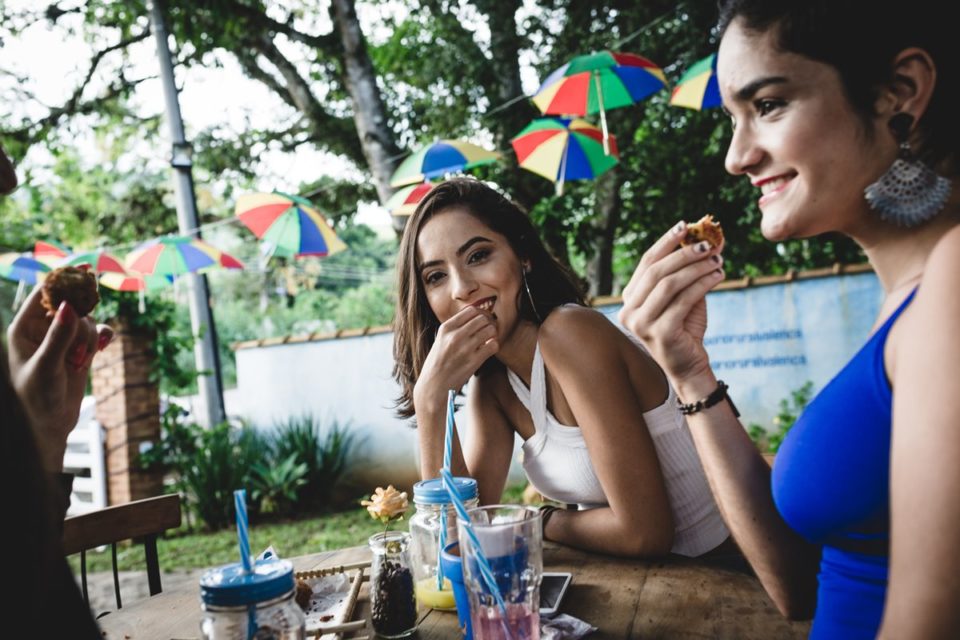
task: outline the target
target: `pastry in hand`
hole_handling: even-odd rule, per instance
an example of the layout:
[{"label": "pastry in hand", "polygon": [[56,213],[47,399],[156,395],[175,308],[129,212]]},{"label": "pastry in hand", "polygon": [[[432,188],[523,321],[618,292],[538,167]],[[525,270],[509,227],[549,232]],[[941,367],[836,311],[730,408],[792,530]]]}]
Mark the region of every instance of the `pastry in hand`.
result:
[{"label": "pastry in hand", "polygon": [[722,230],[718,222],[714,220],[712,215],[708,214],[695,223],[687,225],[686,233],[681,242],[681,246],[687,246],[695,244],[705,240],[714,248],[721,246],[724,238]]},{"label": "pastry in hand", "polygon": [[79,317],[83,317],[87,315],[95,308],[99,301],[97,277],[89,270],[73,266],[66,266],[54,270],[47,274],[44,280],[41,296],[41,303],[48,311],[48,315],[52,316],[64,301],[68,302]]}]

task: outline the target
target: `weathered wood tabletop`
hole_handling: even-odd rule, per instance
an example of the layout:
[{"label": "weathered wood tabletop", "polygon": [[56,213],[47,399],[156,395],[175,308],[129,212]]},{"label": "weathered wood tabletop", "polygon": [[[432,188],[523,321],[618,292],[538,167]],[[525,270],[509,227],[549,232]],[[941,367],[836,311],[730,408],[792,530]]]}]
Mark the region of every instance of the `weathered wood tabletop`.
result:
[{"label": "weathered wood tabletop", "polygon": [[[590,639],[705,639],[756,640],[806,638],[810,623],[787,621],[776,611],[757,580],[736,561],[669,559],[657,561],[629,560],[587,553],[546,542],[544,553],[544,569],[550,571],[570,571],[574,578],[560,609],[597,627]],[[199,626],[201,615],[198,584],[168,591],[129,605],[100,619],[103,637],[118,640],[191,640],[200,638]],[[459,638],[456,612],[427,611],[422,613],[416,638],[423,640],[455,640]],[[367,547],[355,548],[291,558],[296,571],[318,569],[370,559]],[[368,601],[364,585],[354,620],[366,615]],[[369,628],[354,635],[373,635]]]}]

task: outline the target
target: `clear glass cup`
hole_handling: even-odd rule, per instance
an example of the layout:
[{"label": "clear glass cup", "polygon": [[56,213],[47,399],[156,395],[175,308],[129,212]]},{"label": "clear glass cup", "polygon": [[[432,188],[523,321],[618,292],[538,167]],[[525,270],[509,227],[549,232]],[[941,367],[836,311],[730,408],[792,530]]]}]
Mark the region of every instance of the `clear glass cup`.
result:
[{"label": "clear glass cup", "polygon": [[[542,553],[542,526],[539,511],[534,507],[515,505],[495,505],[472,509],[467,512],[480,549],[460,522],[459,536],[463,559],[464,580],[470,602],[471,624],[474,640],[501,640],[511,637],[515,640],[539,640],[539,588],[543,570]],[[492,575],[502,598],[502,606],[481,576],[481,564],[485,561]]]},{"label": "clear glass cup", "polygon": [[417,627],[417,613],[414,592],[413,576],[411,571],[408,547],[410,538],[407,532],[391,531],[370,536],[368,543],[372,553],[370,580],[371,625],[378,636],[390,639],[407,637],[415,632]]}]

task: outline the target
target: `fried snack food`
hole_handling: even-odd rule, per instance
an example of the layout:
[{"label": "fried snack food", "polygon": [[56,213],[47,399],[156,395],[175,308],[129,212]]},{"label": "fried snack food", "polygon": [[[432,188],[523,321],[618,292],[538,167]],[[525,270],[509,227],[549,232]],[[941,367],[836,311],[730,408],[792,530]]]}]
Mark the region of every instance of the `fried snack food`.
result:
[{"label": "fried snack food", "polygon": [[294,598],[298,605],[305,611],[307,610],[310,604],[310,599],[313,593],[312,589],[308,583],[301,579],[297,579]]},{"label": "fried snack food", "polygon": [[41,293],[41,303],[48,311],[48,315],[53,315],[63,301],[67,301],[75,311],[78,317],[83,317],[89,314],[99,302],[98,285],[95,274],[85,269],[72,266],[66,266],[54,270],[46,275]]},{"label": "fried snack food", "polygon": [[686,233],[681,242],[681,246],[689,246],[705,240],[713,247],[718,247],[722,245],[724,236],[720,224],[714,220],[712,215],[708,214],[695,223],[689,224],[688,223]]}]

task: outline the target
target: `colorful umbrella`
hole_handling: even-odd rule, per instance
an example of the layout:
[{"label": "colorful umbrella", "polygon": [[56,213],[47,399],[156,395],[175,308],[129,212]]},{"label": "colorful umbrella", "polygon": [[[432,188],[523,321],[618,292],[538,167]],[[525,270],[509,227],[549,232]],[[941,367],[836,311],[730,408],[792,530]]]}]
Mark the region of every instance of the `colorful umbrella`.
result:
[{"label": "colorful umbrella", "polygon": [[606,111],[633,104],[653,94],[666,86],[666,79],[662,70],[649,60],[636,54],[604,51],[575,57],[549,75],[532,99],[542,113],[556,115],[588,115],[600,112],[605,151],[609,152]]},{"label": "colorful umbrella", "polygon": [[424,182],[431,178],[439,177],[445,174],[461,171],[496,161],[500,157],[499,153],[491,151],[470,143],[458,140],[440,140],[429,145],[407,157],[395,171],[391,178],[390,186],[399,187]]},{"label": "colorful umbrella", "polygon": [[385,207],[389,210],[392,215],[400,216],[413,214],[421,200],[430,192],[437,183],[425,182],[424,183],[409,185],[401,188],[390,197],[386,203]]},{"label": "colorful umbrella", "polygon": [[33,257],[37,260],[48,266],[52,267],[70,254],[71,250],[65,246],[55,241],[50,240],[48,241],[36,241],[34,246]]},{"label": "colorful umbrella", "polygon": [[563,181],[592,179],[608,170],[618,163],[618,153],[615,136],[610,136],[611,155],[604,153],[601,130],[582,119],[542,118],[532,122],[510,141],[514,148],[519,166],[544,177],[556,183],[558,195],[562,193]]},{"label": "colorful umbrella", "polygon": [[237,269],[244,268],[241,262],[200,239],[188,236],[169,236],[150,240],[131,252],[126,259],[126,267],[137,275],[176,275],[200,271],[218,267]]},{"label": "colorful umbrella", "polygon": [[697,62],[686,71],[674,89],[670,101],[671,105],[699,110],[722,105],[716,74],[716,53],[711,55]]},{"label": "colorful umbrella", "polygon": [[57,266],[62,266],[71,265],[75,266],[84,265],[89,265],[92,270],[97,273],[111,272],[116,273],[125,274],[126,270],[120,260],[102,250],[79,252],[68,256],[57,263]]},{"label": "colorful umbrella", "polygon": [[26,254],[11,252],[0,255],[0,276],[9,280],[34,284],[43,279],[43,274],[50,271],[50,267]]},{"label": "colorful umbrella", "polygon": [[235,209],[236,216],[258,237],[272,246],[272,253],[283,256],[324,256],[331,255],[348,248],[337,236],[324,217],[310,202],[300,197],[275,191],[271,193],[257,193],[244,195],[238,199]]},{"label": "colorful umbrella", "polygon": [[130,292],[151,291],[164,288],[170,285],[173,281],[173,276],[157,275],[146,275],[140,276],[128,273],[112,272],[106,272],[100,275],[99,281],[102,286],[118,291]]}]

